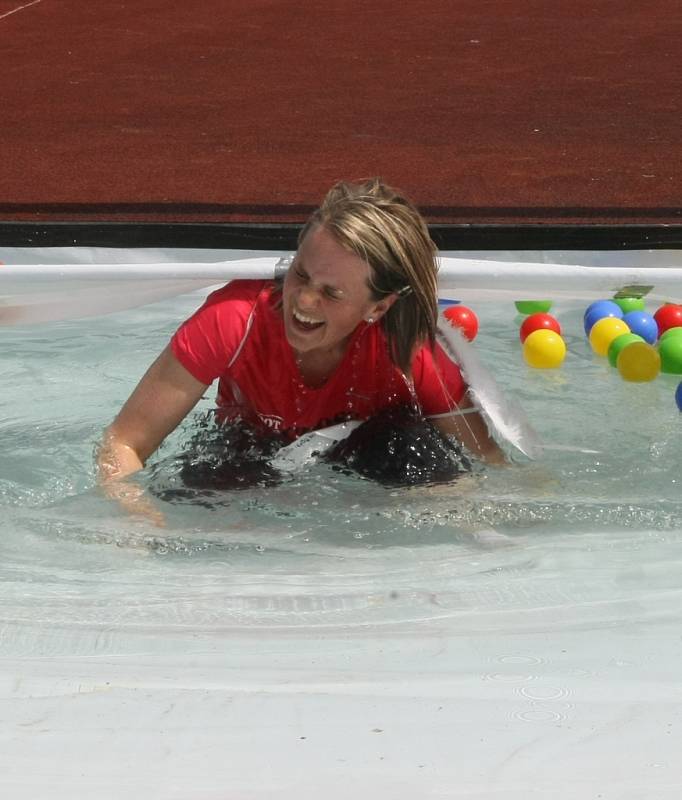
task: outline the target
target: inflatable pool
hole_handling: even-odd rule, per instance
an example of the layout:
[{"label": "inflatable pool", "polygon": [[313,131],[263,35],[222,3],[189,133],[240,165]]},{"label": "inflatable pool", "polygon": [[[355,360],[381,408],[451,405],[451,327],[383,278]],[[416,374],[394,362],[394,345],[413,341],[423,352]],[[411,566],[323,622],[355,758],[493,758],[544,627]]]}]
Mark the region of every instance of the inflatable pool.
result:
[{"label": "inflatable pool", "polygon": [[[91,454],[101,431],[172,332],[214,284],[234,276],[271,274],[285,253],[258,252],[3,248],[0,252],[2,415],[0,423],[0,578],[2,739],[0,785],[11,798],[284,798],[505,798],[679,798],[682,781],[677,744],[682,712],[679,675],[682,541],[682,417],[674,399],[681,376],[664,372],[648,382],[627,382],[607,358],[594,353],[584,333],[583,312],[594,299],[637,294],[652,312],[665,301],[682,301],[682,257],[678,251],[443,253],[441,284],[443,298],[464,301],[479,316],[476,355],[509,399],[520,406],[545,447],[536,459],[520,457],[509,467],[480,469],[448,486],[389,489],[312,460],[273,485],[156,502],[164,525],[125,515],[96,491]],[[568,352],[560,367],[534,370],[524,360],[515,300],[551,298]],[[143,488],[174,484],[178,454],[213,404],[209,395],[138,479]]]}]

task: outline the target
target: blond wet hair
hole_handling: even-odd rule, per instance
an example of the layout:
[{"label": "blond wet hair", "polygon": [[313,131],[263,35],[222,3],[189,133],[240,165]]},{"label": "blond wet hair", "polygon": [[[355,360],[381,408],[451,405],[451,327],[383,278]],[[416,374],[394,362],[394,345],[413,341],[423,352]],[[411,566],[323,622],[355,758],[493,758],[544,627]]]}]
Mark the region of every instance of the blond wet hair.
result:
[{"label": "blond wet hair", "polygon": [[363,259],[370,267],[369,288],[375,301],[396,293],[398,298],[381,319],[392,359],[401,370],[408,374],[415,349],[426,342],[434,344],[437,321],[437,248],[431,238],[426,224],[416,207],[401,193],[377,178],[357,183],[339,182],[329,191],[321,205],[308,220],[299,237],[299,245],[312,228],[322,225],[341,246]]}]

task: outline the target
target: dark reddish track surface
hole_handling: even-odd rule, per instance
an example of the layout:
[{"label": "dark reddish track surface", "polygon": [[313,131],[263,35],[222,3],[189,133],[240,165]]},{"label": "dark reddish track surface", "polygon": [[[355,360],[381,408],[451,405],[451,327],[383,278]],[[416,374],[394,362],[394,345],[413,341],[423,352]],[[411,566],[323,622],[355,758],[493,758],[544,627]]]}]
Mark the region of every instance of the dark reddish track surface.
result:
[{"label": "dark reddish track surface", "polygon": [[682,8],[678,0],[626,4],[619,0],[391,0],[204,0],[195,4],[153,0],[0,0],[2,162],[0,166],[0,222],[27,221],[293,222],[302,220],[335,180],[379,174],[408,193],[435,223],[681,223],[682,163]]}]

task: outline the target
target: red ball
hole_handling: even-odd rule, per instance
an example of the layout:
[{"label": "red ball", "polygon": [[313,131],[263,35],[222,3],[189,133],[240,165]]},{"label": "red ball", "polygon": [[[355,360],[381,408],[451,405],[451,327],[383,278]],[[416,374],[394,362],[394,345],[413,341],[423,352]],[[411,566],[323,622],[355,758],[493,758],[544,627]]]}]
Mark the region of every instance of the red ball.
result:
[{"label": "red ball", "polygon": [[559,323],[551,314],[539,312],[531,315],[525,319],[520,328],[520,337],[522,344],[532,332],[538,330],[550,330],[561,336],[561,328]]},{"label": "red ball", "polygon": [[453,327],[459,328],[463,334],[469,341],[473,341],[477,334],[479,326],[478,320],[476,314],[468,307],[461,305],[454,305],[447,308],[443,313]]},{"label": "red ball", "polygon": [[682,305],[674,304],[665,304],[658,309],[654,315],[654,318],[658,325],[659,333],[659,337],[668,329],[674,327],[682,326]]}]

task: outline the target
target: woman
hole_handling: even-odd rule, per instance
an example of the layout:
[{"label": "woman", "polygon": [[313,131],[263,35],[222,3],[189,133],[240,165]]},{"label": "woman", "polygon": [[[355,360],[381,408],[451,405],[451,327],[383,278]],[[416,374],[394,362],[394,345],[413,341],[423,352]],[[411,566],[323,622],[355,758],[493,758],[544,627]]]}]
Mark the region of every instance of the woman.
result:
[{"label": "woman", "polygon": [[341,183],[334,187],[300,233],[298,250],[282,284],[272,281],[235,281],[213,293],[196,313],[180,327],[107,430],[98,458],[101,478],[107,483],[139,470],[163,440],[181,422],[217,377],[219,381],[217,402],[220,419],[237,420],[261,430],[276,431],[289,439],[344,419],[367,419],[387,408],[416,402],[444,433],[455,435],[475,456],[497,464],[504,460],[479,414],[472,408],[461,373],[435,343],[437,308],[436,248],[416,207],[377,179],[357,185]]}]

